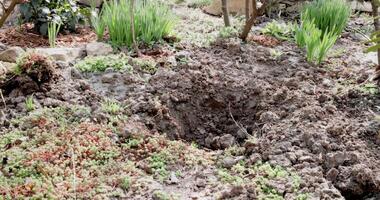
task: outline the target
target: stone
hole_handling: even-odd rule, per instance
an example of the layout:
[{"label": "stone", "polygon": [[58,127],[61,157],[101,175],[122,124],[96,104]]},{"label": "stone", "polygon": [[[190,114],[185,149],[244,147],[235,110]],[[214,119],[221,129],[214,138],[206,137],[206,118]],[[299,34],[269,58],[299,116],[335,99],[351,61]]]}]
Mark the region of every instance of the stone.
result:
[{"label": "stone", "polygon": [[3,51],[7,49],[8,48],[5,44],[1,43],[0,44],[0,51]]},{"label": "stone", "polygon": [[113,49],[111,45],[106,43],[100,42],[92,42],[86,45],[86,51],[88,56],[101,56],[111,54],[113,51]]},{"label": "stone", "polygon": [[222,136],[219,138],[219,144],[221,149],[225,149],[230,147],[234,145],[235,143],[235,139],[231,134],[227,134]]},{"label": "stone", "polygon": [[232,157],[225,157],[222,161],[222,165],[223,167],[228,169],[231,168],[236,164],[237,164],[238,160]]},{"label": "stone", "polygon": [[[52,57],[55,61],[70,62],[71,62],[77,59],[82,58],[85,56],[85,50],[84,48],[76,47],[72,48],[68,47],[63,47],[65,48],[37,48],[36,47],[35,52],[48,56]],[[34,51],[31,49],[27,51]]]},{"label": "stone", "polygon": [[117,77],[116,77],[114,73],[110,73],[108,74],[104,74],[101,79],[102,83],[107,83],[111,84],[115,82]]},{"label": "stone", "polygon": [[11,63],[15,63],[20,56],[26,52],[20,47],[11,47],[1,52],[0,53],[0,61],[10,62]]}]

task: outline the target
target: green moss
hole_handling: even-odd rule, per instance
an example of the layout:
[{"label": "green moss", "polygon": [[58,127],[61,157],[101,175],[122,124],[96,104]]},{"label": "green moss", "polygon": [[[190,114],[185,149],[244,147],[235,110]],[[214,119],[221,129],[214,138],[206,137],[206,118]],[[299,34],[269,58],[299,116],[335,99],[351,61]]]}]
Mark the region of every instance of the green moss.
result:
[{"label": "green moss", "polygon": [[120,54],[118,55],[99,56],[93,57],[91,56],[87,57],[83,60],[75,64],[75,67],[79,69],[80,71],[85,72],[102,72],[106,70],[107,68],[111,68],[115,70],[124,70],[131,71],[133,67],[128,64],[130,58],[124,55],[125,54]]}]

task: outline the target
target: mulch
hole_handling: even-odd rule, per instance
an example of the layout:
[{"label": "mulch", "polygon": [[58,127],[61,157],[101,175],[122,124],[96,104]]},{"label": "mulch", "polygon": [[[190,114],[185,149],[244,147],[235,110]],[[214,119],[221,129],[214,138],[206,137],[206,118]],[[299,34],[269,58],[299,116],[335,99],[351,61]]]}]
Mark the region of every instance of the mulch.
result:
[{"label": "mulch", "polygon": [[[23,24],[22,26],[16,27],[10,27],[0,30],[0,42],[5,44],[9,46],[18,46],[26,48],[49,47],[49,43],[48,38],[40,35],[34,30],[32,24]],[[76,32],[72,33],[66,32],[60,33],[57,38],[57,47],[73,47],[82,45],[97,40],[96,35],[90,28],[86,27],[85,28],[77,28]]]}]

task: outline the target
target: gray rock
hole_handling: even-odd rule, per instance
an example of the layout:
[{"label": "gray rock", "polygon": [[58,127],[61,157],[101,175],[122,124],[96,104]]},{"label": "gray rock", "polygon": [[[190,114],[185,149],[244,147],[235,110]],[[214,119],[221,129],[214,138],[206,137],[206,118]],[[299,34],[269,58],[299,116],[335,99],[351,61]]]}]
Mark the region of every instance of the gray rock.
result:
[{"label": "gray rock", "polygon": [[106,43],[98,42],[93,42],[86,45],[87,56],[99,56],[111,54],[113,51],[113,49],[111,45]]},{"label": "gray rock", "polygon": [[[85,49],[83,48],[78,47],[72,48],[66,47],[68,48],[37,48],[36,47],[35,52],[48,56],[52,57],[54,60],[59,61],[67,62],[71,62],[77,59],[82,58],[84,57],[85,53]],[[32,50],[27,50],[30,51],[34,51]]]},{"label": "gray rock", "polygon": [[219,138],[219,142],[220,148],[224,149],[232,146],[235,144],[235,140],[234,136],[231,135],[231,134],[228,134],[224,135]]},{"label": "gray rock", "polygon": [[15,63],[20,56],[26,52],[20,47],[11,47],[5,50],[0,53],[0,61],[10,62],[11,63]]},{"label": "gray rock", "polygon": [[5,44],[1,43],[0,44],[0,51],[3,51],[7,49],[8,48]]},{"label": "gray rock", "polygon": [[232,157],[225,157],[222,161],[222,166],[225,168],[232,168],[238,161],[238,160]]},{"label": "gray rock", "polygon": [[115,74],[114,73],[110,73],[108,74],[104,74],[101,79],[102,83],[114,83],[116,80]]}]

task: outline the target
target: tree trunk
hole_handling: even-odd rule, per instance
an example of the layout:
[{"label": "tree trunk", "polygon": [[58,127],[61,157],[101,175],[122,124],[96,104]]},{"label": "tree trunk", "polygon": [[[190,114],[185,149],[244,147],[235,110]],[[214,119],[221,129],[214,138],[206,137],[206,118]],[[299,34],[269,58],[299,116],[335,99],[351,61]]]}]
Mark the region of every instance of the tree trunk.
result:
[{"label": "tree trunk", "polygon": [[0,29],[3,26],[6,20],[13,11],[15,9],[16,5],[21,3],[21,1],[19,0],[12,0],[11,4],[10,4],[7,9],[5,6],[5,0],[0,0],[1,1],[0,4],[2,8],[3,12],[3,13],[0,19]]},{"label": "tree trunk", "polygon": [[227,27],[231,25],[230,22],[228,9],[227,0],[221,0],[222,2],[222,8],[224,20],[225,26],[227,26]]},{"label": "tree trunk", "polygon": [[247,41],[246,40],[250,31],[256,20],[257,14],[257,4],[256,0],[252,0],[252,12],[251,17],[247,20],[242,32],[241,36],[240,37],[243,41]]},{"label": "tree trunk", "polygon": [[140,57],[140,53],[136,39],[135,30],[134,18],[134,14],[135,0],[130,0],[130,11],[131,25],[130,23],[131,27],[132,37],[132,43],[134,44],[132,44],[136,54],[137,54],[138,57]]},{"label": "tree trunk", "polygon": [[[380,0],[373,0],[371,1],[372,9],[372,15],[374,19],[374,24],[375,32],[380,30],[380,23],[378,11],[379,6],[378,1]],[[378,66],[379,66],[380,66],[380,50],[379,48],[377,53],[378,55]],[[379,67],[377,68],[380,68],[380,67]]]},{"label": "tree trunk", "polygon": [[249,20],[250,16],[250,8],[249,10],[250,2],[249,4],[250,0],[245,0],[245,14],[246,22]]}]

